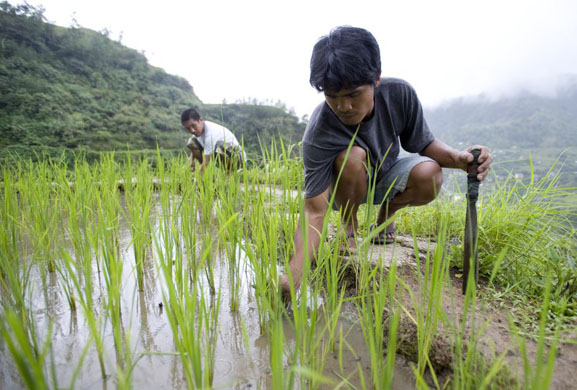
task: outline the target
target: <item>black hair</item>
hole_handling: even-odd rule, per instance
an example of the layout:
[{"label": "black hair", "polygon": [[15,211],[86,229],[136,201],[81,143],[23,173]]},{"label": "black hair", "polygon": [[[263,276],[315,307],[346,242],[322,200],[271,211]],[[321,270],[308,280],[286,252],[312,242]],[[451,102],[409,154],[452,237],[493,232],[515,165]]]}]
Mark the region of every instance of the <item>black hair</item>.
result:
[{"label": "black hair", "polygon": [[363,85],[375,83],[380,78],[381,70],[380,50],[376,40],[370,32],[364,29],[347,26],[340,26],[332,30],[329,35],[321,37],[314,47],[311,59],[311,65],[310,84],[319,91],[338,91],[342,89],[351,89]]},{"label": "black hair", "polygon": [[194,108],[189,108],[185,110],[184,110],[181,115],[181,123],[183,123],[191,119],[192,119],[196,121],[200,120],[200,115],[196,109]]}]

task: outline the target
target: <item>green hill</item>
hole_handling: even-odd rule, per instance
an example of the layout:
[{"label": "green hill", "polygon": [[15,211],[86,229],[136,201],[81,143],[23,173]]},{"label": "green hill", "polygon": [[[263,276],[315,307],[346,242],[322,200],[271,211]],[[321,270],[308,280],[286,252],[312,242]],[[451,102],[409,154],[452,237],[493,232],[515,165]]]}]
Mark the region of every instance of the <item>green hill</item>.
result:
[{"label": "green hill", "polygon": [[476,142],[496,148],[564,148],[568,146],[577,146],[577,78],[567,77],[565,86],[552,97],[544,97],[522,92],[514,97],[491,101],[481,97],[471,100],[459,99],[427,112],[426,116],[430,126],[440,138],[455,146],[466,146]]},{"label": "green hill", "polygon": [[494,158],[494,170],[501,177],[513,172],[517,177],[530,177],[532,168],[537,179],[545,176],[553,165],[557,164],[553,172],[561,172],[560,185],[577,186],[577,76],[567,76],[563,87],[553,96],[545,97],[527,93],[520,93],[513,97],[493,101],[483,98],[455,100],[435,109],[426,111],[426,117],[430,127],[438,138],[459,149],[475,144],[482,144],[490,147]]},{"label": "green hill", "polygon": [[15,154],[30,156],[36,154],[59,155],[63,152],[85,150],[89,154],[101,151],[156,149],[157,142],[162,150],[182,150],[187,136],[180,126],[180,112],[189,106],[197,106],[206,118],[223,124],[235,132],[244,142],[249,152],[259,151],[259,139],[267,146],[273,138],[280,137],[288,143],[300,140],[305,125],[294,116],[277,107],[241,105],[205,105],[196,95],[190,84],[183,78],[168,74],[161,69],[150,65],[142,54],[108,38],[105,34],[82,28],[65,28],[46,23],[41,11],[28,5],[14,6],[2,1],[0,8],[0,158]]},{"label": "green hill", "polygon": [[[83,150],[90,156],[102,151],[118,150],[155,150],[157,144],[163,151],[182,152],[187,135],[180,127],[179,117],[182,110],[193,105],[199,107],[205,118],[226,125],[242,139],[249,153],[259,153],[261,144],[268,146],[274,138],[290,144],[300,140],[305,126],[297,117],[278,107],[243,104],[217,105],[204,104],[187,81],[150,65],[142,54],[108,38],[105,34],[82,28],[65,28],[46,23],[40,10],[27,5],[15,6],[0,1],[0,152],[0,158],[16,154],[28,157],[38,154],[59,155]],[[489,145],[495,158],[495,167],[499,172],[512,171],[523,176],[530,175],[529,157],[533,160],[535,171],[542,177],[563,151],[561,168],[568,183],[577,183],[577,76],[568,76],[564,88],[553,97],[542,97],[526,93],[496,101],[481,98],[455,100],[426,113],[429,125],[440,139],[457,148],[476,143]]]}]

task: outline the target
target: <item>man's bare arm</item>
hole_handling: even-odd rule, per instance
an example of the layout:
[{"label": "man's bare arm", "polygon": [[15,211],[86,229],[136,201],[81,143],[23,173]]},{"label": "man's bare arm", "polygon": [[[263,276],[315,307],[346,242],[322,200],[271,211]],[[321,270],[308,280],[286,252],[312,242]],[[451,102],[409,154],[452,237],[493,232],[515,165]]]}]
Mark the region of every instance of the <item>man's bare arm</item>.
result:
[{"label": "man's bare arm", "polygon": [[202,174],[203,174],[205,168],[210,161],[211,159],[211,155],[204,155],[203,153],[202,157],[202,161],[200,166],[200,170],[199,173]]},{"label": "man's bare arm", "polygon": [[447,145],[443,142],[435,138],[426,148],[422,150],[420,154],[431,158],[438,162],[441,167],[462,169],[466,172],[468,164],[472,162],[474,158],[470,151],[474,149],[480,149],[481,153],[478,160],[480,164],[478,170],[478,179],[481,181],[485,179],[488,174],[492,159],[489,150],[486,146],[478,145],[473,145],[462,151],[459,151]]},{"label": "man's bare arm", "polygon": [[[290,270],[295,288],[299,287],[304,267],[304,263],[307,253],[309,261],[314,258],[320,242],[320,234],[323,227],[323,223],[328,207],[329,188],[325,192],[315,197],[305,199],[304,209],[304,213],[301,217],[294,236],[295,252],[291,258],[289,264]],[[284,293],[290,292],[290,287],[288,275],[281,276],[281,287]],[[305,243],[302,230],[303,218],[308,222],[308,234],[307,236],[308,248],[305,248]]]}]

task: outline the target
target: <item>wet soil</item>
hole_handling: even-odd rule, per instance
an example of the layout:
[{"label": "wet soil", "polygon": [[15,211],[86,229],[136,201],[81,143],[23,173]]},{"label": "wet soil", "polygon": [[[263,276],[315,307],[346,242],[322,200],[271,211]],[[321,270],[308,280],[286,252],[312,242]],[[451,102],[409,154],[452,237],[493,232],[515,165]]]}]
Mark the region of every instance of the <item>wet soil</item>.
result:
[{"label": "wet soil", "polygon": [[[478,348],[489,364],[501,354],[505,353],[505,365],[510,375],[522,381],[524,359],[515,336],[510,330],[508,315],[511,307],[505,302],[491,302],[486,299],[479,299],[476,306],[474,328],[477,332],[483,327],[479,337]],[[428,253],[432,253],[436,243],[420,239],[415,241],[411,236],[398,235],[395,244],[386,246],[370,245],[368,256],[362,261],[368,261],[374,266],[381,262],[388,268],[394,259],[398,265],[397,274],[407,286],[407,289],[397,288],[397,297],[410,314],[414,315],[414,307],[409,295],[406,291],[411,290],[417,297],[427,293],[422,286],[422,273],[417,266],[417,260],[422,266]],[[575,374],[577,370],[577,330],[565,336],[563,340],[574,340],[558,344],[554,371],[550,389],[561,390],[577,389]],[[453,366],[452,356],[453,342],[451,333],[441,325],[430,350],[429,356],[437,374],[446,379]],[[459,270],[451,267],[449,281],[445,283],[442,294],[442,307],[448,317],[460,321],[464,313],[464,296],[462,292],[462,276]],[[417,331],[413,320],[405,312],[402,316],[399,328],[399,351],[410,361],[416,359]],[[533,366],[538,346],[534,339],[526,337],[526,351]],[[352,265],[359,262],[359,254],[347,258]],[[350,267],[347,277],[352,281],[355,277],[354,267]],[[474,329],[469,317],[466,327],[467,335]],[[479,293],[484,289],[483,281],[479,281]],[[354,290],[349,293],[354,295]],[[353,282],[348,286],[354,286]]]},{"label": "wet soil", "polygon": [[[103,380],[91,333],[82,309],[72,311],[65,296],[62,279],[55,273],[49,274],[45,283],[38,268],[33,266],[29,281],[33,287],[28,307],[41,340],[50,339],[49,361],[59,388],[100,389],[115,388],[117,384],[116,367],[117,358],[114,347],[113,331],[102,304],[108,299],[102,275],[94,266],[93,279],[95,302],[94,310],[100,321],[99,329],[104,340],[104,358],[107,375]],[[162,281],[152,255],[145,258],[144,291],[138,291],[133,271],[134,257],[129,228],[121,223],[119,235],[119,245],[124,262],[121,304],[123,329],[130,343],[128,347],[134,363],[131,379],[133,387],[139,389],[187,389],[181,358],[174,344],[172,331],[167,315],[168,305],[163,293]],[[221,305],[218,317],[218,335],[216,345],[213,389],[271,389],[270,342],[259,330],[258,313],[253,287],[252,272],[247,262],[241,258],[241,270],[239,275],[243,278],[238,310],[230,311],[230,292],[225,258],[217,256],[215,267],[216,289],[221,292]],[[338,325],[345,337],[336,341],[344,347],[340,351],[329,352],[323,373],[337,383],[346,377],[351,388],[360,388],[363,382],[370,383],[370,356],[359,325],[353,318],[343,315]],[[0,389],[20,389],[24,386],[5,345],[0,340]],[[414,379],[408,359],[400,357],[396,361],[393,390],[407,390],[414,388]],[[287,360],[295,341],[291,318],[284,318],[283,327]],[[284,365],[289,370],[290,362],[285,360]],[[335,387],[327,385],[321,389],[331,389]]]},{"label": "wet soil", "polygon": [[[134,263],[129,230],[123,225],[120,234],[120,244],[126,264],[122,300],[124,329],[130,334],[132,356],[137,359],[132,376],[133,388],[175,389],[186,388],[181,362],[176,354],[158,275],[152,258],[148,259],[145,272],[146,288],[142,293],[137,291],[130,264]],[[52,327],[52,358],[60,387],[67,387],[78,368],[77,388],[89,389],[114,388],[116,383],[112,375],[104,381],[100,375],[99,366],[85,318],[80,311],[70,312],[61,283],[54,274],[43,288],[38,271],[32,271],[30,283],[35,283],[30,309],[42,334]],[[270,389],[269,341],[259,330],[257,309],[249,275],[243,284],[241,305],[237,312],[228,311],[227,289],[223,288],[215,366],[215,388],[247,389],[252,388]],[[394,389],[401,390],[415,388],[410,366],[417,356],[417,328],[408,314],[414,314],[413,304],[407,291],[412,291],[418,297],[428,293],[423,291],[418,264],[422,265],[428,253],[433,251],[435,243],[398,234],[396,244],[384,246],[370,245],[368,258],[361,259],[375,266],[380,263],[390,266],[394,259],[398,267],[398,274],[408,288],[397,287],[396,297],[408,311],[402,315],[398,338],[399,356],[396,363]],[[475,330],[484,327],[477,346],[489,362],[503,352],[509,372],[520,376],[523,370],[523,356],[508,325],[508,305],[480,299],[475,310]],[[343,372],[336,354],[327,358],[325,373],[336,379],[356,372],[367,381],[370,374],[370,361],[359,326],[343,313],[342,325],[349,345],[360,346],[353,351],[345,351]],[[577,370],[577,342],[559,344],[551,389],[577,389],[573,375]],[[453,341],[451,332],[440,325],[429,354],[436,373],[445,382],[453,369]],[[461,278],[457,270],[452,269],[442,294],[442,306],[448,318],[462,319],[464,308]],[[4,346],[0,345],[0,389],[23,388]],[[110,325],[105,321],[102,329],[106,345],[106,364],[109,372],[114,373],[115,356]],[[354,289],[356,274],[354,265],[360,261],[358,255],[347,258],[351,265],[346,276],[350,295],[355,295]],[[101,277],[94,271],[97,300],[105,300]],[[533,361],[537,351],[537,342],[527,339],[527,352]],[[226,269],[216,269],[218,287],[226,285]],[[288,319],[284,330],[288,343],[295,342]],[[577,341],[577,331],[564,338]],[[77,367],[87,347],[86,357],[81,367]],[[469,333],[474,329],[470,321],[467,326]],[[242,274],[247,275],[251,271],[244,267]]]}]

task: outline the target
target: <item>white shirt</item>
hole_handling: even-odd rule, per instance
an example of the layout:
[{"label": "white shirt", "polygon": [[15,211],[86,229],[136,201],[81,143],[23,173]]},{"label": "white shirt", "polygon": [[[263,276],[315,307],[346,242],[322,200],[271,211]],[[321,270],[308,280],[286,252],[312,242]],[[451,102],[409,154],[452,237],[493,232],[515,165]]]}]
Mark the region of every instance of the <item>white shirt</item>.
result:
[{"label": "white shirt", "polygon": [[224,144],[228,146],[233,146],[240,147],[239,142],[231,131],[225,127],[210,121],[204,121],[204,130],[201,136],[196,138],[200,142],[204,149],[204,155],[208,156],[214,153],[214,149],[216,144],[221,140]]}]

